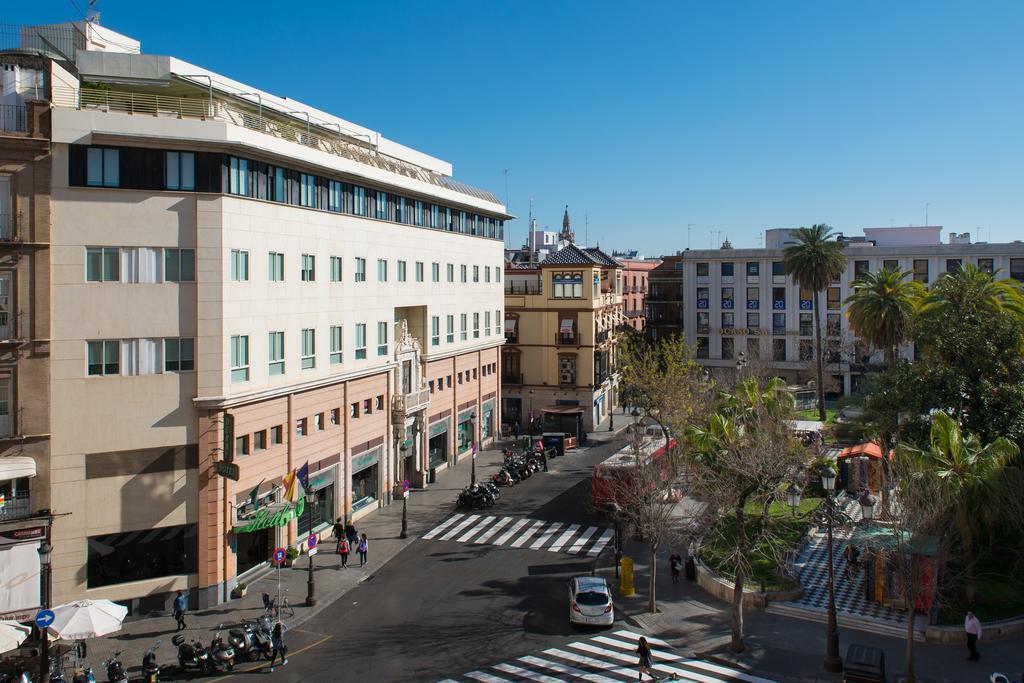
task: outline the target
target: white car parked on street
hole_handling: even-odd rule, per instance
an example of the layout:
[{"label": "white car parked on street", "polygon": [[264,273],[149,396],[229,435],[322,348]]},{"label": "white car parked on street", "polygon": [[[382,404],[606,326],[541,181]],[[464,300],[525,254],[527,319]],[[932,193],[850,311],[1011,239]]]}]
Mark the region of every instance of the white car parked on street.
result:
[{"label": "white car parked on street", "polygon": [[589,576],[580,576],[572,579],[569,583],[569,601],[570,605],[569,618],[571,624],[611,626],[614,621],[614,611],[611,592],[607,582],[604,578]]}]

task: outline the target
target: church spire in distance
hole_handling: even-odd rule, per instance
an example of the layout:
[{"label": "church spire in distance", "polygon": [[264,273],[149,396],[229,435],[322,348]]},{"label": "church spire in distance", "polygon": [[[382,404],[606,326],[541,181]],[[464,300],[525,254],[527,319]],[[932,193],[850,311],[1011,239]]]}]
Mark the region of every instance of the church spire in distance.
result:
[{"label": "church spire in distance", "polygon": [[562,226],[562,230],[560,236],[560,240],[570,243],[575,243],[575,236],[571,228],[571,223],[568,210],[568,205],[566,205],[563,217]]}]

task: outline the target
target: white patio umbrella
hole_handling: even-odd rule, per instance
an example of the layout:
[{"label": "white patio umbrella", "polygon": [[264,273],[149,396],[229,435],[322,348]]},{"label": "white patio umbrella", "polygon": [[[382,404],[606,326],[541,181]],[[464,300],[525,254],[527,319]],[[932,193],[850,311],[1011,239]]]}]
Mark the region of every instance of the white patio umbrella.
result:
[{"label": "white patio umbrella", "polygon": [[31,630],[30,626],[25,626],[13,621],[0,621],[0,653],[7,652],[16,648],[26,639]]},{"label": "white patio umbrella", "polygon": [[105,635],[119,630],[127,613],[127,608],[107,600],[83,600],[54,607],[54,619],[48,628],[49,633],[55,637],[67,640],[80,640]]}]

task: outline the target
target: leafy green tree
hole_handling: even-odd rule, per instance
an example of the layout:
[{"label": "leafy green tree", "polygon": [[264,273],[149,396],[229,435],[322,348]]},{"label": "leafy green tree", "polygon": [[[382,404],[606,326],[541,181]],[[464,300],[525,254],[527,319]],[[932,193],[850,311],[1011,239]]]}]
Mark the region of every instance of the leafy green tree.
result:
[{"label": "leafy green tree", "polygon": [[925,289],[921,284],[908,278],[910,271],[900,271],[889,269],[865,272],[853,285],[854,292],[846,300],[851,329],[860,337],[874,347],[884,351],[887,366],[891,368],[895,365],[898,347],[905,342],[913,319],[915,307],[925,294]]},{"label": "leafy green tree", "polygon": [[824,224],[816,224],[809,228],[802,227],[792,233],[798,243],[785,249],[783,259],[785,273],[792,276],[799,286],[813,292],[814,300],[813,306],[815,329],[815,355],[819,419],[824,422],[826,418],[824,402],[822,335],[820,293],[826,289],[830,283],[839,278],[846,266],[846,261],[843,251],[843,244],[835,240],[830,228]]},{"label": "leafy green tree", "polygon": [[928,448],[921,449],[903,442],[896,447],[900,457],[910,458],[922,476],[934,477],[946,491],[945,500],[951,501],[950,516],[957,533],[965,575],[964,593],[968,601],[973,601],[975,592],[975,578],[971,567],[981,534],[996,527],[1007,510],[1016,507],[1004,505],[1004,495],[1019,495],[1019,488],[1009,484],[1020,484],[1020,470],[1010,465],[1019,453],[1018,447],[1005,438],[998,438],[984,445],[974,434],[963,432],[959,424],[946,412],[937,412],[932,418]]}]

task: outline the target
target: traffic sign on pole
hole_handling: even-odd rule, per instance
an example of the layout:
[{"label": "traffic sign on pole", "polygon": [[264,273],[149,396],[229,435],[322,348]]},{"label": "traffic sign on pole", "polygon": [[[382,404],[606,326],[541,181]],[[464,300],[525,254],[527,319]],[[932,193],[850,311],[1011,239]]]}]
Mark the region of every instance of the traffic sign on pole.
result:
[{"label": "traffic sign on pole", "polygon": [[272,562],[276,565],[280,566],[284,561],[286,557],[286,550],[282,547],[278,547],[274,552],[272,556]]},{"label": "traffic sign on pole", "polygon": [[316,534],[310,533],[307,540],[308,555],[311,556],[317,554],[318,538]]},{"label": "traffic sign on pole", "polygon": [[408,479],[404,479],[403,482],[403,491],[407,493],[410,489],[410,483]]},{"label": "traffic sign on pole", "polygon": [[53,611],[48,609],[44,609],[39,611],[34,618],[34,622],[39,629],[44,629],[50,625],[54,621],[55,615]]}]

